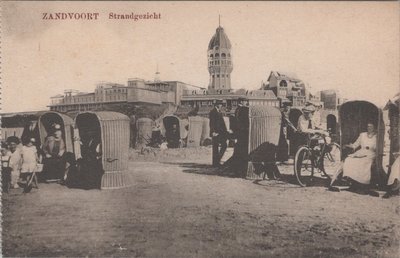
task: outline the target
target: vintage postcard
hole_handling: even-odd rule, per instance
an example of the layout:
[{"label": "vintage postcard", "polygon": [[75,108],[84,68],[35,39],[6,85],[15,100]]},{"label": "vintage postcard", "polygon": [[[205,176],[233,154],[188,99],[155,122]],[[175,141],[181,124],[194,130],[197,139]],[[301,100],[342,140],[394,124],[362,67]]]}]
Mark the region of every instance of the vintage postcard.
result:
[{"label": "vintage postcard", "polygon": [[1,211],[1,255],[10,257],[400,257],[399,191],[400,187],[399,128],[400,72],[400,26],[399,3],[395,1],[376,2],[252,1],[187,1],[2,1],[1,6]]}]

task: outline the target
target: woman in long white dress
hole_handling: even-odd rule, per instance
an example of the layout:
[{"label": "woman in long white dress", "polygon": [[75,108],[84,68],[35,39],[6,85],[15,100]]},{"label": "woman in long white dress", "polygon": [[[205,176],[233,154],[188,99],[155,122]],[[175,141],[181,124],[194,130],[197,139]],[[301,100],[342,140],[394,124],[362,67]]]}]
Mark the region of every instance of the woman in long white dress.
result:
[{"label": "woman in long white dress", "polygon": [[[332,186],[340,174],[350,179],[351,184],[351,188],[357,192],[369,194],[376,197],[380,194],[374,191],[370,191],[364,192],[369,186],[371,182],[371,173],[372,165],[375,159],[376,155],[376,150],[377,138],[374,124],[368,122],[367,128],[367,132],[362,132],[354,143],[345,145],[347,147],[357,151],[349,155],[345,160],[332,178],[329,188],[329,190],[334,191],[340,191],[340,189]],[[358,150],[356,149],[361,148]]]},{"label": "woman in long white dress", "polygon": [[365,185],[369,185],[371,181],[371,168],[373,163],[376,156],[376,148],[377,138],[375,130],[375,126],[371,123],[368,123],[367,128],[367,132],[361,133],[357,140],[353,144],[349,144],[345,146],[355,150],[360,147],[362,147],[352,154],[349,155],[344,162],[343,167],[343,176],[350,178],[355,181],[361,184]]}]

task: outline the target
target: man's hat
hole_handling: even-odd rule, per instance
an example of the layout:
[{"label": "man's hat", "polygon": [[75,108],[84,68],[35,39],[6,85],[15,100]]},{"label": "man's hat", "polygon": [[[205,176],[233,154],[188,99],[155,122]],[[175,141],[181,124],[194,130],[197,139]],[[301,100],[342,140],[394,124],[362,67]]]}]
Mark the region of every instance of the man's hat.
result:
[{"label": "man's hat", "polygon": [[15,144],[19,144],[20,142],[19,138],[15,136],[11,136],[9,137],[8,137],[6,141],[7,141],[8,144],[15,143]]},{"label": "man's hat", "polygon": [[247,99],[242,97],[239,97],[238,99],[239,103],[241,101],[247,101]]},{"label": "man's hat", "polygon": [[305,107],[301,110],[304,112],[308,113],[315,112],[315,107],[313,105],[309,105]]}]

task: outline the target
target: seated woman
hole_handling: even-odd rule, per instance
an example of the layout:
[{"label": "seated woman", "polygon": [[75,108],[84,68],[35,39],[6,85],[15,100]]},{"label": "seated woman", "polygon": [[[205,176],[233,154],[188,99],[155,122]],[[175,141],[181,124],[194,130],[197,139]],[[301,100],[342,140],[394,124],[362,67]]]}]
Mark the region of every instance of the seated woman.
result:
[{"label": "seated woman", "polygon": [[349,178],[351,183],[350,189],[364,194],[364,190],[368,190],[365,194],[369,194],[373,196],[379,196],[378,192],[369,191],[368,188],[371,182],[371,174],[372,165],[375,159],[376,155],[376,148],[377,138],[374,123],[367,123],[367,132],[362,132],[354,143],[345,145],[345,147],[353,149],[355,152],[347,157],[341,167],[333,177],[330,186],[330,190],[339,191],[339,189],[332,186],[336,179],[339,174],[343,173],[343,177]]},{"label": "seated woman", "polygon": [[376,148],[377,138],[374,124],[368,122],[367,127],[367,132],[362,132],[356,141],[352,144],[345,145],[345,146],[354,150],[360,147],[360,149],[349,155],[344,162],[343,167],[343,176],[351,179],[357,183],[364,185],[369,185],[371,180],[371,168],[373,163],[376,156]]},{"label": "seated woman", "polygon": [[52,129],[52,133],[47,137],[43,146],[44,158],[44,166],[42,175],[45,180],[55,179],[61,181],[63,180],[65,172],[65,161],[63,158],[65,151],[65,144],[63,139],[60,125],[54,124]]}]

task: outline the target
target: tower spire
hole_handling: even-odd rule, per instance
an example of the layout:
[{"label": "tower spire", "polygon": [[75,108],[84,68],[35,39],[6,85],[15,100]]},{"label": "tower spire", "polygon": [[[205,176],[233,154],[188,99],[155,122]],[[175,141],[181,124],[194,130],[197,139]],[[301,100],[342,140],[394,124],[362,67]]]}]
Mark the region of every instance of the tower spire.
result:
[{"label": "tower spire", "polygon": [[219,15],[219,26],[216,30],[215,34],[211,39],[209,43],[207,54],[208,54],[208,69],[210,76],[210,80],[209,89],[221,90],[222,89],[231,89],[231,80],[230,75],[233,69],[232,61],[231,56],[231,44],[221,25],[221,15]]},{"label": "tower spire", "polygon": [[160,80],[160,75],[158,63],[157,61],[157,67],[155,75],[155,82],[159,82]]}]

